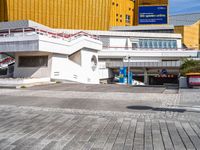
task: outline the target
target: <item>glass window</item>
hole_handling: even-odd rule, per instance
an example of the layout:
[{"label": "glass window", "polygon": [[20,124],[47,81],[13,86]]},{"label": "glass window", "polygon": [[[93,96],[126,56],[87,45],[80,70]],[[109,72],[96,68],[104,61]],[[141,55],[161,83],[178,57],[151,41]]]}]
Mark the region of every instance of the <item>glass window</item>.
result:
[{"label": "glass window", "polygon": [[162,41],[160,39],[158,42],[158,48],[162,48]]},{"label": "glass window", "polygon": [[173,40],[175,41],[172,41],[172,48],[177,48],[177,41]]},{"label": "glass window", "polygon": [[47,67],[48,65],[48,56],[19,56],[19,62],[18,67]]},{"label": "glass window", "polygon": [[157,40],[153,40],[153,48],[158,48],[158,41]]},{"label": "glass window", "polygon": [[162,41],[162,48],[167,48],[167,41]]},{"label": "glass window", "polygon": [[136,49],[138,47],[137,44],[138,43],[132,43],[132,49]]},{"label": "glass window", "polygon": [[144,48],[148,48],[148,44],[147,40],[144,40]]},{"label": "glass window", "polygon": [[168,49],[177,48],[177,41],[175,40],[167,40],[151,39],[140,39],[139,42],[139,47],[142,48],[150,48],[150,49],[154,48],[158,49],[160,48],[164,49],[162,48]]},{"label": "glass window", "polygon": [[143,48],[143,40],[139,40],[139,47],[142,48]]},{"label": "glass window", "polygon": [[148,40],[149,45],[148,43],[149,47],[149,48],[153,48],[153,41],[152,40]]},{"label": "glass window", "polygon": [[126,23],[130,23],[130,15],[126,15],[125,18]]}]

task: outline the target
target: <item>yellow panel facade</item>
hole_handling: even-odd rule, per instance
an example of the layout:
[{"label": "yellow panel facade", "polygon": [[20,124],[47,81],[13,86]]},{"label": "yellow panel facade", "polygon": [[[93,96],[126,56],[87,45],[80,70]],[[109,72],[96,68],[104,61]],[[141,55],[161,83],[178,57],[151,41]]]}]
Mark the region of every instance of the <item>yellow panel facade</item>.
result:
[{"label": "yellow panel facade", "polygon": [[110,22],[110,26],[129,26],[133,25],[134,15],[134,1],[128,0],[112,0],[111,13]]},{"label": "yellow panel facade", "polygon": [[37,22],[48,26],[54,28],[79,29],[89,29],[104,30],[108,30],[110,23],[110,16],[111,4],[112,0],[0,0],[0,21],[4,21],[27,20],[32,20]]},{"label": "yellow panel facade", "polygon": [[196,49],[200,50],[200,21],[198,21],[198,22],[190,26],[179,26],[175,27],[175,32],[177,33],[181,33],[183,37],[183,44],[187,47],[192,49]]},{"label": "yellow panel facade", "polygon": [[128,26],[137,25],[138,11],[138,7],[141,5],[168,5],[168,0],[108,0],[0,0],[0,21],[30,20],[40,23],[53,28],[77,29],[98,30],[107,30],[113,26]]}]

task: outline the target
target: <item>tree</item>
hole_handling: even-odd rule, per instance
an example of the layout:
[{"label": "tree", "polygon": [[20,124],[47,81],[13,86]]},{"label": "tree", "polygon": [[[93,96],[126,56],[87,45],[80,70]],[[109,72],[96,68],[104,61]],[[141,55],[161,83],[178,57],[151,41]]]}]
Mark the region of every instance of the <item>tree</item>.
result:
[{"label": "tree", "polygon": [[189,59],[185,59],[183,62],[183,65],[182,63],[180,70],[181,68],[180,72],[181,70],[181,75],[186,76],[187,73],[200,73],[200,61],[198,60]]}]

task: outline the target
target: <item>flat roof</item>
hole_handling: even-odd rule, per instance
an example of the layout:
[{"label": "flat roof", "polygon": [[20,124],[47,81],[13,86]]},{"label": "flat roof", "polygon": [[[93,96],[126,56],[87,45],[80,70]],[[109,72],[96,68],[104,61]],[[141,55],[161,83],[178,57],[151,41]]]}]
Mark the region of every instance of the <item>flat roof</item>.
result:
[{"label": "flat roof", "polygon": [[10,30],[14,29],[25,28],[32,28],[30,27],[34,28],[37,28],[43,30],[41,29],[52,31],[52,29],[48,27],[33,21],[29,20],[20,20],[18,21],[14,21],[4,22],[0,22],[0,30],[7,30],[11,29]]},{"label": "flat roof", "polygon": [[149,37],[152,38],[170,38],[181,39],[182,37],[182,35],[181,34],[171,33],[156,33],[140,32],[127,32],[111,31],[107,31],[91,30],[74,30],[68,29],[70,30],[66,29],[56,29],[58,30],[56,31],[63,32],[70,34],[75,34],[77,32],[83,31],[89,34],[100,36],[105,36],[122,37],[141,37],[146,38],[144,37],[149,38]]},{"label": "flat roof", "polygon": [[0,30],[5,30],[21,28],[35,28],[51,32],[63,32],[67,34],[74,34],[78,32],[83,31],[90,34],[100,36],[100,35],[109,36],[127,37],[140,37],[161,38],[173,38],[180,39],[182,38],[181,34],[169,33],[157,33],[139,32],[127,32],[109,31],[91,30],[82,30],[64,29],[56,29],[50,28],[41,24],[37,23],[33,21],[27,20],[21,20],[17,21],[5,22],[0,22]]}]

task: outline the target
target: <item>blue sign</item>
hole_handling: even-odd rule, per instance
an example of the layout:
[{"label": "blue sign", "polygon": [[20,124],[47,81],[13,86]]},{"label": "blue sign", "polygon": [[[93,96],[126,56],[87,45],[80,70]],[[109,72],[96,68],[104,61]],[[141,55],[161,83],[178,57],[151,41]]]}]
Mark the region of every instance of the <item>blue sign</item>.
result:
[{"label": "blue sign", "polygon": [[139,8],[139,24],[167,24],[168,22],[168,7],[166,6],[142,6],[140,7]]},{"label": "blue sign", "polygon": [[127,69],[126,67],[122,67],[124,68],[120,68],[119,77],[120,75],[119,82],[122,83],[126,83],[127,82],[126,79],[127,73],[126,75]]},{"label": "blue sign", "polygon": [[162,69],[161,74],[163,75],[167,75],[168,73],[169,72],[165,69]]}]

